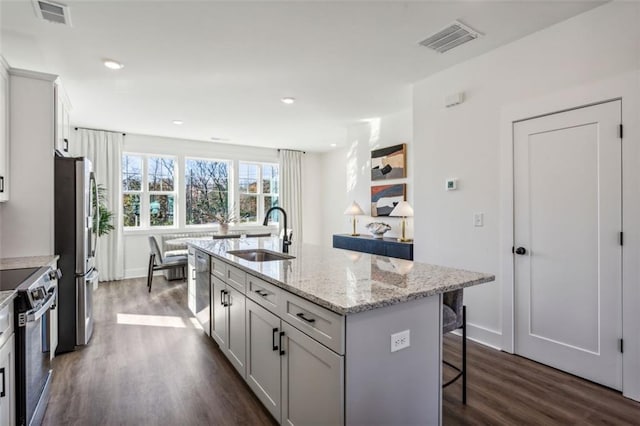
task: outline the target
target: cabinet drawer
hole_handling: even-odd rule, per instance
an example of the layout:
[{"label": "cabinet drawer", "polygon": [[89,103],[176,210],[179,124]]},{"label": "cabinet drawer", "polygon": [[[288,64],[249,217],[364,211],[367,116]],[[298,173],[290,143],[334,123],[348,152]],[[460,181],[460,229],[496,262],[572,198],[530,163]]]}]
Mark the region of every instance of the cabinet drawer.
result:
[{"label": "cabinet drawer", "polygon": [[226,279],[226,276],[227,264],[213,256],[211,256],[211,274],[221,279]]},{"label": "cabinet drawer", "polygon": [[279,308],[282,304],[283,292],[280,288],[254,276],[247,274],[247,296],[260,305],[277,315],[280,313]]},{"label": "cabinet drawer", "polygon": [[12,299],[5,307],[0,310],[0,346],[5,342],[14,331],[14,303]]},{"label": "cabinet drawer", "polygon": [[242,270],[234,266],[230,265],[226,265],[226,283],[230,285],[239,291],[244,294],[246,287],[246,278],[247,274]]},{"label": "cabinet drawer", "polygon": [[283,318],[292,325],[339,354],[344,354],[344,317],[287,292],[284,297]]}]

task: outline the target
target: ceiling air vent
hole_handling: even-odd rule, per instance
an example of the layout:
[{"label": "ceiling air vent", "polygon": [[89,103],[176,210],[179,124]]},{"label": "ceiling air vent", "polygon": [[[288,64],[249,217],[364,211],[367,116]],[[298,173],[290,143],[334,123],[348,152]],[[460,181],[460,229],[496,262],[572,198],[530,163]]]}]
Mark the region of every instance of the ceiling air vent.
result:
[{"label": "ceiling air vent", "polygon": [[419,43],[421,45],[442,53],[482,36],[483,35],[460,22],[456,20],[450,25]]},{"label": "ceiling air vent", "polygon": [[39,0],[32,0],[36,15],[42,19],[51,22],[71,26],[71,24],[68,6],[62,4],[49,1]]}]

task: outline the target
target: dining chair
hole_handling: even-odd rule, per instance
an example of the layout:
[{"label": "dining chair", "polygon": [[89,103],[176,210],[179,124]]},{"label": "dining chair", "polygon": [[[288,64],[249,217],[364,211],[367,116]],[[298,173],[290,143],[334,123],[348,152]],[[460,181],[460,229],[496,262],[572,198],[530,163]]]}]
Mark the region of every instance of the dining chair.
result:
[{"label": "dining chair", "polygon": [[186,277],[187,259],[187,255],[176,255],[163,257],[156,240],[154,236],[149,236],[148,238],[150,249],[150,253],[148,269],[147,284],[148,290],[150,294],[152,286],[153,273],[156,271],[182,269],[183,277]]},{"label": "dining chair", "polygon": [[462,329],[462,366],[458,367],[447,361],[443,360],[444,364],[458,372],[458,374],[450,380],[443,384],[443,389],[462,377],[462,402],[466,405],[467,362],[466,361],[466,306],[463,305],[463,289],[451,291],[443,294],[443,324],[442,331],[443,335],[458,329]]}]

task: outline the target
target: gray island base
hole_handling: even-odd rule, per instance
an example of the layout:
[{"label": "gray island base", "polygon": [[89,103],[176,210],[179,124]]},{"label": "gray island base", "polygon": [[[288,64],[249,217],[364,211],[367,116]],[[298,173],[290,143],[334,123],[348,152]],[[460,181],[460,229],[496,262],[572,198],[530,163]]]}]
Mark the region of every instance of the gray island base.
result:
[{"label": "gray island base", "polygon": [[[292,246],[289,254],[293,259],[259,262],[246,260],[231,253],[238,250],[265,250],[278,253],[281,243],[276,237],[220,240],[194,240],[189,242],[188,305],[230,362],[279,424],[302,425],[441,425],[442,293],[495,280],[491,275],[313,245]],[[392,352],[392,335],[407,331],[410,346]],[[202,258],[208,259],[203,269]]]}]

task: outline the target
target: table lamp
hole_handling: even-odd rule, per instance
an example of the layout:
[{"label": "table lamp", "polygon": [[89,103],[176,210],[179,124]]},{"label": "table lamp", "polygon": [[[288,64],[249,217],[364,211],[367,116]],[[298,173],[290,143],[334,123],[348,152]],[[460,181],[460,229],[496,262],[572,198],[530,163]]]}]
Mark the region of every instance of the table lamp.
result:
[{"label": "table lamp", "polygon": [[354,202],[345,210],[344,214],[347,215],[352,215],[353,231],[351,235],[352,236],[356,236],[360,235],[356,232],[356,216],[359,215],[364,215],[364,212],[356,201],[352,201]]},{"label": "table lamp", "polygon": [[408,242],[413,240],[406,238],[406,217],[413,217],[414,215],[413,209],[409,203],[405,201],[400,201],[391,212],[390,216],[398,217],[402,217],[402,227],[401,225],[402,233],[401,238],[398,238],[398,241],[404,242]]}]

